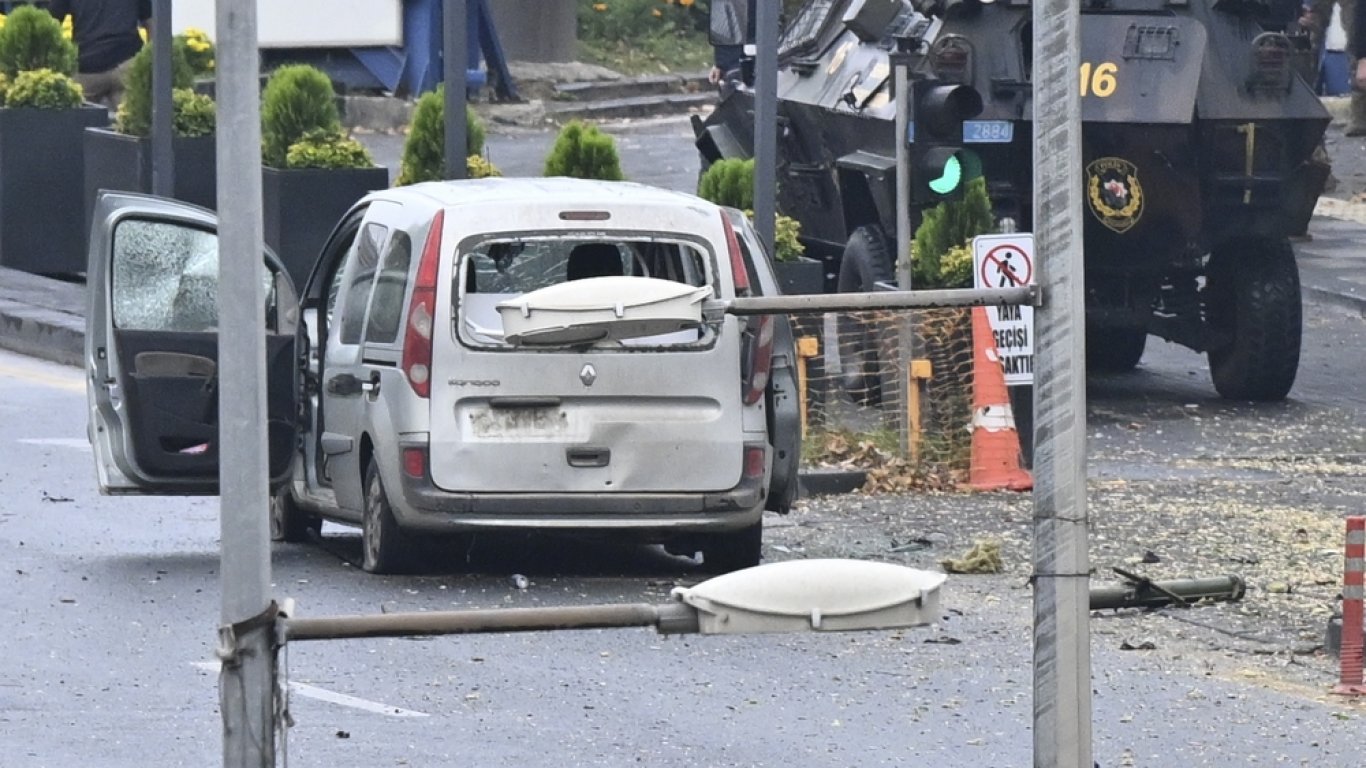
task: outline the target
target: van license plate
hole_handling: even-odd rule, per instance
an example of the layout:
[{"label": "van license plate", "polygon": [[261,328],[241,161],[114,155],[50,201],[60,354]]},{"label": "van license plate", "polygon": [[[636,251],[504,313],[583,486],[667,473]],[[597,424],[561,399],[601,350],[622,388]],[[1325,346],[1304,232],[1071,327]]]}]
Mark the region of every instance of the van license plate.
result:
[{"label": "van license plate", "polygon": [[499,408],[474,411],[469,414],[471,434],[475,439],[496,440],[539,438],[557,438],[567,436],[570,430],[567,415],[557,408]]}]

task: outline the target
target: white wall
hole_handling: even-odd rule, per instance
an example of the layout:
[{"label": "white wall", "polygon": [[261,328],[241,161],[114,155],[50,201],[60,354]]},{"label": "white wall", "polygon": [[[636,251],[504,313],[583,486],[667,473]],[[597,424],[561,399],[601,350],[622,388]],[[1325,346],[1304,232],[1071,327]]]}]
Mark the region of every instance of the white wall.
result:
[{"label": "white wall", "polygon": [[[305,47],[396,46],[402,44],[402,13],[401,0],[257,0],[259,45],[264,48]],[[174,0],[172,28],[178,33],[189,27],[203,28],[216,43],[215,24],[215,0]]]}]

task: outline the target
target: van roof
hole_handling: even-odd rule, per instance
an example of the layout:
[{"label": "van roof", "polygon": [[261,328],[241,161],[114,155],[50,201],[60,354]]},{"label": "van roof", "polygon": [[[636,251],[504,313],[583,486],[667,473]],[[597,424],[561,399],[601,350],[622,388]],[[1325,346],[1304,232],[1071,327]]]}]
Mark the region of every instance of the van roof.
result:
[{"label": "van roof", "polygon": [[594,205],[614,205],[626,203],[633,205],[679,205],[710,207],[714,205],[693,195],[631,182],[591,180],[563,177],[526,177],[518,178],[494,177],[491,178],[427,182],[384,191],[385,197],[423,196],[443,207],[477,204],[483,205],[533,201],[553,204],[557,201],[579,208]]}]

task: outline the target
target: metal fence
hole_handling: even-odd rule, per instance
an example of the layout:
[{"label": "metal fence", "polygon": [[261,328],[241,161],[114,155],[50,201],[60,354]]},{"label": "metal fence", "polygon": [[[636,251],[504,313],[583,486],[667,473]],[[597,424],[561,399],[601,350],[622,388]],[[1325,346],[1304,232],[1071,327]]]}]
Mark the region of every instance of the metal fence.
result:
[{"label": "metal fence", "polygon": [[971,458],[974,362],[971,310],[963,308],[913,310],[884,310],[793,316],[797,338],[804,431],[803,461],[807,468],[834,467],[866,470],[874,490],[957,486],[966,480]]}]

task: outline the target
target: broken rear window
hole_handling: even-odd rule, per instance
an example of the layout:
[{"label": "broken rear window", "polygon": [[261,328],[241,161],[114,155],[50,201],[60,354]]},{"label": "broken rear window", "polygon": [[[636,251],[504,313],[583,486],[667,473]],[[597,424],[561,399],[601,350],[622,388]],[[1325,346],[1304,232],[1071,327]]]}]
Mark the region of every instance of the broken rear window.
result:
[{"label": "broken rear window", "polygon": [[[679,239],[653,236],[613,237],[587,237],[581,232],[561,235],[503,238],[476,241],[462,248],[454,295],[460,298],[460,339],[475,346],[502,346],[502,322],[495,307],[499,302],[552,285],[595,277],[650,277],[698,287],[713,285],[714,275],[709,250],[697,243]],[[666,345],[696,343],[705,338],[707,331],[699,330],[631,340],[630,346]]]}]

